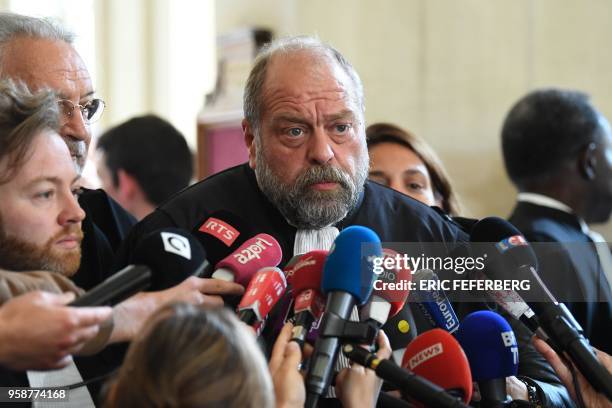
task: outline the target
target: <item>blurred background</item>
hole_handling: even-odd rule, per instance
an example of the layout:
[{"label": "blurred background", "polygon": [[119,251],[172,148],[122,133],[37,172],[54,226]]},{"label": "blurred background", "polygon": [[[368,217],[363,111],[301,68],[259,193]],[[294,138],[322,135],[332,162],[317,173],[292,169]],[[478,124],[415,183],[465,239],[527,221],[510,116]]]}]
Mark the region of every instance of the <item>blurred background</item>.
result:
[{"label": "blurred background", "polygon": [[[315,35],[339,49],[353,64],[361,76],[366,92],[366,122],[384,121],[398,124],[428,141],[440,155],[466,208],[466,215],[477,217],[489,215],[508,216],[516,194],[505,174],[501,158],[500,131],[502,120],[513,103],[531,89],[550,86],[579,89],[590,94],[594,103],[605,116],[612,119],[612,51],[608,42],[612,37],[612,1],[601,0],[313,0],[0,0],[0,9],[36,16],[54,16],[78,34],[76,47],[88,65],[98,95],[107,102],[107,109],[93,130],[95,134],[138,114],[154,113],[170,121],[185,135],[199,165],[197,178],[245,158],[238,126],[241,116],[241,90],[257,46],[269,33],[274,37],[301,34]],[[612,223],[594,228],[612,241]],[[86,173],[92,183],[96,183],[95,166]]]}]

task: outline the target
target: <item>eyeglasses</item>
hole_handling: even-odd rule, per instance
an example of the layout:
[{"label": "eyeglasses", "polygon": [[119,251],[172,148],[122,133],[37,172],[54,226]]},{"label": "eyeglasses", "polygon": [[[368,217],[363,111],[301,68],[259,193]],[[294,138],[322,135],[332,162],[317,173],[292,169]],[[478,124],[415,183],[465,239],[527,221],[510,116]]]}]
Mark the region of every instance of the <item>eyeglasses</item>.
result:
[{"label": "eyeglasses", "polygon": [[86,124],[90,124],[96,122],[101,116],[104,110],[105,106],[105,102],[100,99],[93,99],[84,105],[75,104],[69,100],[65,99],[60,99],[58,103],[65,117],[69,120],[73,117],[74,108],[78,108],[80,110],[83,120]]}]

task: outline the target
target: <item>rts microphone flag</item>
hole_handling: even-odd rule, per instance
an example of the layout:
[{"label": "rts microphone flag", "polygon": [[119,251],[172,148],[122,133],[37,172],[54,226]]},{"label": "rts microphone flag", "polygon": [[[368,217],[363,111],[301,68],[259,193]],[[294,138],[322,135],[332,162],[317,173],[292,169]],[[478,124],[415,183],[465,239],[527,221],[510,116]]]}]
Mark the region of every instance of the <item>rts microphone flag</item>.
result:
[{"label": "rts microphone flag", "polygon": [[250,225],[240,217],[226,210],[220,210],[212,213],[196,224],[191,232],[207,251],[207,258],[212,265],[216,265],[221,260],[233,252],[249,238],[255,235]]},{"label": "rts microphone flag", "polygon": [[458,342],[453,336],[443,329],[435,328],[419,335],[407,346],[401,366],[438,385],[451,394],[460,397],[467,404],[471,399],[473,390],[472,377],[469,362],[463,350]]},{"label": "rts microphone flag", "polygon": [[478,311],[470,314],[464,319],[457,333],[457,337],[468,358],[473,378],[478,384],[484,406],[501,407],[507,401],[506,388],[506,377],[515,376],[518,370],[519,355],[515,335],[507,321],[499,315],[491,311]]},{"label": "rts microphone flag", "polygon": [[282,250],[276,239],[269,235],[261,233],[247,240],[235,251],[217,263],[215,272],[212,275],[213,278],[235,282],[245,286],[248,284],[254,274],[260,269],[266,267],[273,267],[278,265],[282,258]]}]

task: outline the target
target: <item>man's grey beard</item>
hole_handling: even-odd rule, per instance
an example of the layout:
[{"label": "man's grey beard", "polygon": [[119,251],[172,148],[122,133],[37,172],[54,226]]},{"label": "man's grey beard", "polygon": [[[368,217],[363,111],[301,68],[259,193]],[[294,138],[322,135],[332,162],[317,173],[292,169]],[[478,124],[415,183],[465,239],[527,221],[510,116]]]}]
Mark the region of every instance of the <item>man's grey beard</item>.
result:
[{"label": "man's grey beard", "polygon": [[69,149],[72,158],[76,168],[77,174],[81,175],[85,166],[87,155],[87,146],[84,141],[80,140],[76,140],[69,138],[63,138]]},{"label": "man's grey beard", "polygon": [[[356,206],[363,191],[369,168],[369,158],[366,150],[361,152],[356,164],[355,176],[351,176],[338,167],[328,165],[312,166],[298,176],[295,182],[291,185],[285,185],[268,165],[259,137],[256,137],[256,166],[255,170],[258,184],[263,193],[277,208],[290,224],[300,229],[319,229],[339,222]],[[331,191],[312,190],[312,185],[326,182],[335,182],[339,184],[339,188]]]}]

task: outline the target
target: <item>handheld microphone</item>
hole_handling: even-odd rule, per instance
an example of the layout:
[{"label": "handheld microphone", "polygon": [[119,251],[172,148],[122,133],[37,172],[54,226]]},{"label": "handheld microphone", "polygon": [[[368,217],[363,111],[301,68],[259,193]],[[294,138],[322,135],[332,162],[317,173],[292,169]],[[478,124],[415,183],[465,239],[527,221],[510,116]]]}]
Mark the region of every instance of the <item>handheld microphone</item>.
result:
[{"label": "handheld microphone", "polygon": [[297,342],[302,348],[312,324],[320,318],[323,312],[325,299],[320,292],[321,283],[323,268],[328,251],[322,250],[315,250],[302,255],[289,268],[285,268],[285,272],[288,282],[291,286],[294,301],[293,305],[294,313],[294,324],[292,340]]},{"label": "handheld microphone", "polygon": [[472,399],[473,385],[469,362],[463,350],[458,342],[453,336],[443,329],[435,328],[417,336],[407,347],[402,360],[402,367],[436,384],[444,389],[450,394],[460,398],[467,404]]},{"label": "handheld microphone", "polygon": [[473,379],[478,382],[482,400],[481,405],[488,407],[503,407],[508,400],[506,392],[506,377],[515,376],[518,370],[518,348],[514,333],[506,320],[499,315],[491,311],[477,311],[466,316],[457,334],[457,338],[467,356],[471,370]]},{"label": "handheld microphone", "polygon": [[238,283],[244,286],[248,284],[254,274],[261,268],[278,265],[282,258],[282,251],[280,246],[276,240],[271,235],[261,233],[247,240],[235,251],[217,263],[215,272],[211,275],[214,278]]},{"label": "handheld microphone", "polygon": [[74,306],[78,307],[87,306],[100,306],[104,305],[113,306],[132,296],[137,293],[146,289],[150,286],[151,278],[151,270],[147,267],[143,265],[128,265],[70,303],[69,306]]},{"label": "handheld microphone", "polygon": [[191,276],[202,276],[210,266],[206,259],[206,253],[199,243],[192,235],[185,231],[177,228],[164,228],[146,235],[135,249],[133,259],[134,264],[128,266],[111,276],[71,303],[74,306],[86,306],[115,305],[143,290],[149,290],[153,291],[166,289],[174,286]]},{"label": "handheld microphone", "polygon": [[416,400],[421,402],[428,406],[439,408],[469,408],[460,399],[446,393],[444,389],[428,380],[398,366],[389,360],[384,359],[380,359],[375,355],[362,348],[347,343],[343,348],[343,352],[350,360],[370,369],[374,370],[377,376],[389,382],[394,384],[407,394]]},{"label": "handheld microphone", "polygon": [[[529,306],[517,292],[513,290],[490,290],[486,292],[490,298],[510,315],[524,324],[541,339],[548,341],[549,339],[545,332],[541,328],[538,320],[533,311]],[[482,280],[488,279],[488,277],[481,271],[474,270],[471,276],[475,279]]]},{"label": "handheld microphone", "polygon": [[[387,322],[388,318],[395,316],[404,306],[409,294],[409,286],[412,276],[410,269],[389,269],[383,267],[383,271],[375,276],[375,281],[373,286],[374,290],[369,301],[360,311],[360,321],[368,323],[372,325],[378,330]],[[400,255],[396,251],[383,248],[383,266],[384,264],[384,259],[393,258]]]},{"label": "handheld microphone", "polygon": [[233,252],[249,238],[255,235],[250,225],[240,217],[226,210],[222,210],[213,212],[197,223],[191,232],[207,251],[207,258],[212,265],[216,265],[221,260]]},{"label": "handheld microphone", "polygon": [[416,289],[413,293],[418,306],[426,317],[434,327],[442,328],[452,334],[458,330],[459,326],[459,321],[449,300],[442,289],[438,289],[440,282],[437,275],[432,270],[426,269],[422,269],[414,273],[414,279],[416,283]]},{"label": "handheld microphone", "polygon": [[342,231],[335,240],[325,263],[322,280],[322,292],[327,295],[327,305],[321,323],[319,336],[316,341],[314,350],[306,379],[307,398],[305,406],[311,408],[316,406],[319,398],[327,389],[330,383],[333,366],[338,355],[340,341],[338,337],[328,334],[333,328],[333,322],[339,319],[348,320],[354,305],[360,305],[366,302],[371,293],[373,280],[373,259],[382,255],[380,239],[375,232],[368,228],[361,226],[350,226]]},{"label": "handheld microphone", "polygon": [[532,248],[516,228],[504,220],[496,217],[490,217],[479,221],[473,228],[470,239],[473,242],[486,243],[488,257],[487,264],[487,274],[497,279],[507,279],[528,280],[531,286],[530,295],[538,301],[528,301],[529,306],[535,311],[541,326],[552,341],[553,345],[562,351],[567,352],[578,369],[595,389],[605,395],[612,401],[612,374],[601,364],[592,350],[588,341],[576,326],[574,318],[565,307],[557,302],[537,273],[537,260]]},{"label": "handheld microphone", "polygon": [[240,320],[248,325],[252,325],[263,321],[285,292],[287,285],[284,273],[279,268],[273,267],[264,267],[255,274],[247,286],[245,293],[237,309]]}]

